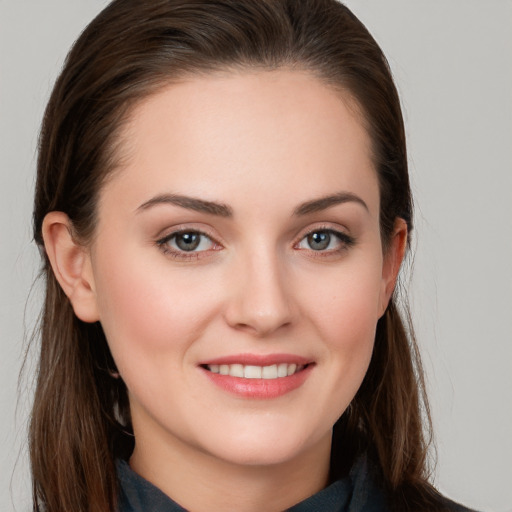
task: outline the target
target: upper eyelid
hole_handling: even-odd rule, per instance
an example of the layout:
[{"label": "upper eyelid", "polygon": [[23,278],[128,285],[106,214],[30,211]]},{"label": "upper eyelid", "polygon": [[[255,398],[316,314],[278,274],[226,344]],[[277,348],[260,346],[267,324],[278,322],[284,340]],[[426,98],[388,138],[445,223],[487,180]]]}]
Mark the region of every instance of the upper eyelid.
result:
[{"label": "upper eyelid", "polygon": [[199,234],[205,236],[217,244],[224,245],[220,237],[210,231],[210,229],[205,229],[201,227],[182,225],[184,226],[178,226],[161,230],[159,234],[155,238],[157,243],[164,241],[170,240],[174,236],[184,233],[190,232]]},{"label": "upper eyelid", "polygon": [[345,237],[354,238],[349,229],[339,225],[335,225],[328,223],[320,223],[316,225],[302,229],[299,231],[295,238],[298,241],[302,240],[305,236],[307,236],[312,233],[320,231],[325,231],[330,232],[335,234],[339,234]]},{"label": "upper eyelid", "polygon": [[[169,235],[163,237],[157,240],[155,243],[167,252],[171,252],[176,254],[180,254],[184,256],[188,255],[189,257],[195,254],[206,253],[213,250],[218,250],[224,246],[219,243],[213,238],[207,234],[202,232],[190,230],[183,230],[169,233]],[[171,247],[167,245],[170,242],[177,236],[183,233],[188,233],[186,232],[191,232],[196,233],[207,238],[213,247],[206,249],[200,250],[186,251],[175,247]]]},{"label": "upper eyelid", "polygon": [[211,236],[208,234],[201,231],[188,229],[185,229],[177,231],[173,231],[168,234],[161,237],[156,241],[159,242],[164,242],[168,241],[181,234],[188,233],[195,233],[205,237],[216,243],[215,239]]}]

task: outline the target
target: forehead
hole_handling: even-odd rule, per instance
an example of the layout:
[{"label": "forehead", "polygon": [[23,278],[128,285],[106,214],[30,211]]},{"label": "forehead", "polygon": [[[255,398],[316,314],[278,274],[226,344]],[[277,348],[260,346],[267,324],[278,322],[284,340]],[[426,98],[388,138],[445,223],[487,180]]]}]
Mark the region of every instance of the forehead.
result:
[{"label": "forehead", "polygon": [[370,141],[355,104],[348,95],[329,87],[307,72],[281,69],[272,71],[251,71],[218,73],[194,77],[167,86],[142,101],[133,110],[119,138],[123,164],[112,183],[117,187],[124,187],[127,196],[136,191],[139,197],[165,192],[185,193],[215,200],[224,198],[218,196],[268,194],[277,187],[286,186],[287,197],[299,200],[308,199],[299,196],[319,196],[331,193],[333,188],[368,194],[378,201],[377,181],[371,158]]}]

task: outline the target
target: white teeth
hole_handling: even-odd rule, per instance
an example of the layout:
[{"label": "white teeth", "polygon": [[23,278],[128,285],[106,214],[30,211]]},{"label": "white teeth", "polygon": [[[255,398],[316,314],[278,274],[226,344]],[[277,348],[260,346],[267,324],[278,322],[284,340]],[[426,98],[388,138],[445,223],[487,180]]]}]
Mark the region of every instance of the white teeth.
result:
[{"label": "white teeth", "polygon": [[244,377],[250,379],[261,378],[262,376],[262,367],[258,366],[254,366],[248,365],[244,367]]},{"label": "white teeth", "polygon": [[277,365],[273,365],[271,366],[266,366],[262,368],[262,378],[267,379],[276,379],[278,375],[277,369]]},{"label": "white teeth", "polygon": [[244,377],[244,369],[243,365],[239,364],[232,364],[234,365],[230,365],[230,368],[229,375],[235,377]]},{"label": "white teeth", "polygon": [[275,379],[293,375],[295,373],[304,369],[304,365],[282,363],[280,364],[261,367],[261,366],[236,364],[228,365],[224,364],[220,365],[207,365],[208,370],[214,373],[236,377],[241,377],[249,379]]},{"label": "white teeth", "polygon": [[280,377],[286,377],[288,374],[288,365],[285,363],[278,365],[277,376]]}]

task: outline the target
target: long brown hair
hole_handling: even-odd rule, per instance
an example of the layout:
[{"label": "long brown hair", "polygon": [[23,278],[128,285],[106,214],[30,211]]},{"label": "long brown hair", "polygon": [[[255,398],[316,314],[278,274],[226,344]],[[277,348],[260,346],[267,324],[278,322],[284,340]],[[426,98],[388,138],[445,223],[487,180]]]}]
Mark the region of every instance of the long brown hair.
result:
[{"label": "long brown hair", "polygon": [[[43,244],[41,230],[44,217],[49,211],[63,211],[70,217],[77,238],[87,244],[95,230],[97,194],[108,175],[120,166],[117,136],[134,105],[164,85],[188,75],[223,69],[274,69],[280,67],[305,70],[355,100],[372,141],[373,157],[380,187],[380,220],[384,251],[396,218],[403,218],[412,231],[412,202],[409,184],[404,128],[399,100],[386,59],[374,39],[350,10],[335,0],[114,0],[92,21],[73,46],[47,106],[40,136],[34,215],[34,237],[42,251],[46,296],[41,323],[40,363],[30,430],[30,449],[33,478],[34,511],[115,511],[117,490],[115,459],[128,457],[133,446],[127,391],[121,379],[112,378],[115,368],[101,325],[80,322],[53,274]],[[427,452],[430,424],[420,361],[412,332],[396,307],[397,290],[385,314],[378,323],[373,357],[366,377],[351,405],[335,425],[332,454],[332,473],[346,470],[363,451],[375,463],[392,506],[400,510],[442,510],[436,492],[428,483]]]}]

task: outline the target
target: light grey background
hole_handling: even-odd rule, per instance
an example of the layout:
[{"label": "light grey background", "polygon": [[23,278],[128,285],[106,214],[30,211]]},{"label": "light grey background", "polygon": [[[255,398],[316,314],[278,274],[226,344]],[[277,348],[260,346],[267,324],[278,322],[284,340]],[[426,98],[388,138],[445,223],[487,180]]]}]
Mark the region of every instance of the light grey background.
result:
[{"label": "light grey background", "polygon": [[[417,333],[425,360],[438,448],[438,462],[435,480],[442,492],[480,510],[497,512],[512,511],[512,0],[351,0],[346,2],[364,22],[387,53],[401,93],[406,118],[413,188],[416,195],[416,249],[411,296]],[[23,341],[29,334],[41,302],[37,285],[26,302],[38,268],[38,255],[31,242],[31,199],[34,181],[37,134],[45,102],[69,46],[89,20],[107,3],[101,0],[0,0],[0,412],[0,511],[31,509],[25,435],[30,381],[23,381],[17,414],[17,379],[22,357]]]}]

